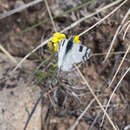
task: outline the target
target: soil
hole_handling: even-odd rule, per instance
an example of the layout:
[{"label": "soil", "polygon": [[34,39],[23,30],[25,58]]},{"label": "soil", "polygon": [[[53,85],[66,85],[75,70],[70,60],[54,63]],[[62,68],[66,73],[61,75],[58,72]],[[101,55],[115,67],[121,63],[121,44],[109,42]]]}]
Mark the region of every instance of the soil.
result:
[{"label": "soil", "polygon": [[[7,67],[0,68],[1,73],[0,80],[0,91],[5,93],[4,89],[19,88],[19,80],[20,78],[24,77],[24,82],[26,82],[28,75],[32,76],[28,80],[36,85],[41,90],[35,90],[40,92],[44,95],[41,99],[41,127],[36,129],[49,130],[65,130],[70,128],[86,107],[94,98],[88,88],[83,82],[82,79],[76,70],[69,73],[62,72],[58,73],[56,69],[51,65],[57,62],[51,54],[46,45],[45,47],[32,54],[28,59],[28,64],[32,63],[35,65],[28,68],[30,69],[20,68],[24,71],[18,71],[18,75],[15,75],[15,79],[19,79],[18,80],[14,83],[4,79],[9,78],[8,72],[14,68],[7,62]],[[43,2],[37,4],[22,11],[2,19],[0,19],[0,44],[14,57],[18,57],[22,59],[25,56],[33,49],[41,43],[41,39],[48,39],[54,32],[54,30],[50,20],[32,29],[30,27],[49,18],[46,7]],[[115,80],[110,88],[108,88],[109,84],[113,77],[124,55],[122,53],[117,55],[110,55],[107,61],[103,63],[105,55],[93,56],[85,63],[80,66],[80,69],[86,79],[101,102],[105,107],[115,87],[124,73],[130,66],[130,54],[128,54]],[[129,1],[105,21],[80,37],[81,43],[91,49],[93,54],[107,52],[113,37],[124,16],[130,7],[130,3]],[[116,91],[112,99],[107,111],[115,126],[121,130],[130,124],[130,71],[127,74]],[[76,128],[78,130],[109,130],[113,129],[106,117],[102,126],[101,124],[103,113],[96,101],[94,102],[79,122]],[[114,1],[112,0],[102,0],[62,16],[54,20],[58,31],[60,31],[71,24],[84,16],[93,12],[98,8],[100,8]],[[79,34],[97,22],[113,10],[117,6],[114,6],[82,22],[79,25],[64,33],[68,36]],[[48,0],[49,6],[54,16],[87,1],[83,0],[67,0],[62,1],[58,0],[54,1]],[[126,28],[123,28],[123,30],[117,37],[112,50],[113,52],[120,51],[126,51],[130,42],[130,31],[128,30],[124,41],[123,39],[123,35]],[[16,0],[0,0],[0,13],[4,13],[12,9],[14,9],[17,2]],[[46,64],[42,65],[35,74],[36,68],[41,62],[46,60],[51,56]],[[0,63],[4,67],[6,63],[4,58]],[[22,129],[18,124],[15,128],[11,128],[21,130]],[[19,0],[26,4],[30,1],[25,0]],[[14,124],[13,119],[8,124]],[[0,128],[4,129],[3,125],[0,124]],[[41,73],[43,74],[40,78],[38,77]],[[126,21],[130,20],[129,16]],[[2,106],[0,109],[2,112]],[[7,129],[10,129],[8,125]],[[28,130],[31,130],[31,126]],[[3,57],[2,53],[1,57]],[[35,118],[33,118],[34,122]]]}]

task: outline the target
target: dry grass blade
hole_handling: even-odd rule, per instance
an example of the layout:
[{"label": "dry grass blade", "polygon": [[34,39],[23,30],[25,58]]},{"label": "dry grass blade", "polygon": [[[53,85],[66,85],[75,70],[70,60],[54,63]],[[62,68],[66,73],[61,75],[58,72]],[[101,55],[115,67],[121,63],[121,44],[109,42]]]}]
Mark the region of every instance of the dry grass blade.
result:
[{"label": "dry grass blade", "polygon": [[21,67],[21,64],[33,53],[41,47],[47,44],[51,39],[50,37],[49,39],[45,41],[38,46],[24,57],[17,65],[13,70],[14,72],[17,68]]},{"label": "dry grass blade", "polygon": [[[125,51],[119,51],[117,52],[111,52],[110,55],[113,55],[124,54],[127,52]],[[108,53],[94,53],[90,56],[99,56],[106,55]],[[129,53],[129,52],[128,51],[128,53]]]},{"label": "dry grass blade", "polygon": [[130,45],[129,45],[127,50],[124,56],[123,56],[122,60],[119,65],[116,72],[113,77],[110,83],[108,88],[110,88],[112,84],[115,79],[115,78],[121,67],[121,66],[123,63],[130,49]]},{"label": "dry grass blade", "polygon": [[103,107],[101,103],[95,94],[91,87],[88,83],[87,81],[81,72],[76,65],[75,66],[83,81],[87,86],[89,89],[91,93],[99,105],[101,109],[104,113],[106,116],[108,120],[112,126],[114,130],[118,130],[117,129],[109,116]]},{"label": "dry grass blade", "polygon": [[126,29],[123,36],[123,41],[125,39],[126,33],[127,33],[129,28],[130,28],[130,24],[129,24]]},{"label": "dry grass blade", "polygon": [[[70,29],[74,27],[78,24],[86,19],[91,17],[98,13],[107,9],[117,4],[123,0],[118,0],[106,6],[101,9],[100,9],[93,13],[89,15],[82,18],[69,26],[64,29],[65,30],[60,31],[60,33],[64,33],[64,32],[69,30]],[[29,53],[20,61],[14,69],[13,71],[14,71],[21,66],[21,65],[24,61],[25,60],[33,53],[39,49],[41,47],[47,44],[51,39],[50,37],[49,39],[43,42]]]},{"label": "dry grass blade", "polygon": [[[110,16],[115,12],[128,1],[126,0],[123,2],[111,12],[106,16],[99,21],[95,24],[83,32],[78,35],[81,36],[92,29],[96,26],[102,22]],[[118,31],[121,29],[119,28],[117,32],[118,35]],[[115,39],[117,35],[116,35],[114,39],[115,42]]]},{"label": "dry grass blade", "polygon": [[93,130],[92,129],[94,125],[97,121],[100,116],[101,116],[101,112],[98,112],[97,115],[89,128],[89,130]]},{"label": "dry grass blade", "polygon": [[[130,67],[129,67],[121,78],[113,91],[110,97],[106,107],[105,111],[107,111],[107,109],[114,94],[121,82],[126,75],[130,70]],[[103,123],[103,119],[101,124],[102,126]],[[105,116],[105,115],[104,114],[104,116]]]},{"label": "dry grass blade", "polygon": [[[110,88],[112,84],[115,79],[116,75],[118,74],[119,70],[125,59],[130,49],[130,45],[129,44],[127,51],[125,53],[124,58],[123,56],[122,60],[119,65],[116,72],[113,77],[108,87],[109,88]],[[103,117],[101,125],[102,125],[105,117],[105,115],[103,115]],[[106,106],[106,111],[107,111],[109,104]],[[125,30],[125,32],[126,32],[126,31]],[[108,103],[109,103],[109,102],[108,101]]]},{"label": "dry grass blade", "polygon": [[117,4],[121,2],[123,0],[118,0],[114,2],[113,2],[110,4],[102,8],[95,10],[97,11],[89,15],[87,15],[84,17],[73,23],[69,26],[62,30],[61,33],[65,32],[65,31],[69,30],[74,27],[81,23],[83,21],[101,12]]},{"label": "dry grass blade", "polygon": [[89,104],[81,114],[77,119],[75,122],[68,130],[74,130],[78,124],[80,120],[84,115],[90,107],[95,100],[94,98],[92,101],[91,99],[91,102]]},{"label": "dry grass blade", "polygon": [[121,29],[119,33],[121,33],[124,28],[130,23],[130,20],[126,22]]},{"label": "dry grass blade", "polygon": [[49,16],[51,20],[53,27],[55,31],[56,33],[57,31],[57,30],[53,19],[52,14],[48,5],[47,0],[44,0],[46,6],[49,14]]},{"label": "dry grass blade", "polygon": [[0,14],[0,19],[2,19],[6,17],[21,11],[25,9],[38,3],[44,0],[36,0],[34,1],[33,1],[27,4],[21,6],[17,8],[7,12],[3,14]]},{"label": "dry grass blade", "polygon": [[[117,29],[115,34],[112,40],[110,47],[109,46],[108,52],[103,62],[104,64],[105,62],[109,56],[111,50],[114,44],[116,38],[120,30],[124,23],[130,12],[130,9],[129,9],[123,19],[121,23]],[[123,4],[122,5],[126,3],[128,1],[126,0],[119,5]],[[121,7],[121,6],[120,5],[120,7]]]},{"label": "dry grass blade", "polygon": [[13,56],[11,56],[11,55],[8,51],[7,52],[1,44],[0,43],[0,48],[7,56],[14,64],[17,64],[17,62]]}]

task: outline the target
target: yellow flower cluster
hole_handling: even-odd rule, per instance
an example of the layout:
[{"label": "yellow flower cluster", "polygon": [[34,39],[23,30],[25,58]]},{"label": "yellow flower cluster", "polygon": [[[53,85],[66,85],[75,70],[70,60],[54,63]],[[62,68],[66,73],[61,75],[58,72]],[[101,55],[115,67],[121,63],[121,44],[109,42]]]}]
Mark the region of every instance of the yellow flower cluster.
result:
[{"label": "yellow flower cluster", "polygon": [[74,38],[73,42],[76,43],[80,43],[79,36],[77,34]]},{"label": "yellow flower cluster", "polygon": [[[48,46],[51,51],[53,50],[57,52],[58,50],[58,45],[60,42],[62,40],[66,38],[65,34],[60,34],[59,32],[55,32],[57,33],[54,33],[52,38],[50,42],[48,42]],[[76,43],[80,43],[79,37],[77,34],[74,38],[73,42]]]},{"label": "yellow flower cluster", "polygon": [[60,42],[62,40],[66,38],[65,34],[61,34],[58,32],[57,32],[53,34],[53,37],[52,37],[50,42],[48,42],[48,46],[50,50],[53,50],[57,52],[58,50],[58,45]]}]

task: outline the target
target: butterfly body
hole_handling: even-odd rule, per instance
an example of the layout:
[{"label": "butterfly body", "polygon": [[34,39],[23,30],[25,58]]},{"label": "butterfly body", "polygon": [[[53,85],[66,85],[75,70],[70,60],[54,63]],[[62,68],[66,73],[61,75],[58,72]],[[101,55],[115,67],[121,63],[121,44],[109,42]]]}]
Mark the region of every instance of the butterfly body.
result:
[{"label": "butterfly body", "polygon": [[82,62],[84,60],[85,60],[89,59],[91,50],[87,48],[88,47],[82,45],[79,43],[75,43],[73,42],[73,38],[69,39],[64,39],[59,43],[58,50],[58,68],[64,71],[69,71],[73,66],[73,64],[76,64]]}]

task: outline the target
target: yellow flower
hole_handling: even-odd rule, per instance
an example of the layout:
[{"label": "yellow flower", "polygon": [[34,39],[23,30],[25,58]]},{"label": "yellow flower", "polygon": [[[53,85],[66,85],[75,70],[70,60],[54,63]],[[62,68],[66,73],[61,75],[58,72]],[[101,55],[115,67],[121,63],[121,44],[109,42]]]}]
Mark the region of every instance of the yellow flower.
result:
[{"label": "yellow flower", "polygon": [[65,34],[60,34],[60,39],[62,39],[66,38]]},{"label": "yellow flower", "polygon": [[53,49],[53,45],[51,41],[49,41],[48,44],[49,50],[52,51]]},{"label": "yellow flower", "polygon": [[54,44],[54,51],[58,52],[58,44],[60,43],[57,42],[55,43]]},{"label": "yellow flower", "polygon": [[57,37],[61,34],[58,32],[57,32],[52,35],[56,37]]},{"label": "yellow flower", "polygon": [[[55,32],[57,33],[54,33],[52,38],[51,39],[51,43],[53,44],[48,43],[49,50],[50,49],[52,48],[50,47],[55,47],[52,49],[55,49],[53,50],[57,52],[58,50],[58,45],[62,39],[63,40],[65,38],[66,38],[65,34],[60,34],[59,32]],[[54,45],[55,46],[53,46],[53,45]]]},{"label": "yellow flower", "polygon": [[61,33],[57,32],[52,35],[55,37],[57,37],[57,39],[63,39],[67,37],[63,34],[59,34]]},{"label": "yellow flower", "polygon": [[77,34],[74,38],[73,42],[76,43],[80,43],[79,36]]},{"label": "yellow flower", "polygon": [[[65,34],[61,34],[58,32],[57,32],[53,34],[53,37],[52,37],[50,42],[48,42],[48,46],[50,50],[54,50],[56,53],[58,50],[58,46],[61,40],[65,39],[66,38]],[[76,43],[80,43],[79,37],[77,34],[74,38],[73,42]]]},{"label": "yellow flower", "polygon": [[55,43],[55,42],[59,41],[57,37],[52,37],[51,41]]}]

